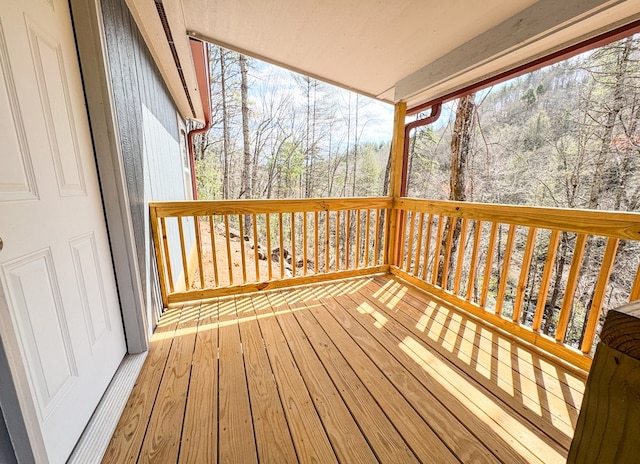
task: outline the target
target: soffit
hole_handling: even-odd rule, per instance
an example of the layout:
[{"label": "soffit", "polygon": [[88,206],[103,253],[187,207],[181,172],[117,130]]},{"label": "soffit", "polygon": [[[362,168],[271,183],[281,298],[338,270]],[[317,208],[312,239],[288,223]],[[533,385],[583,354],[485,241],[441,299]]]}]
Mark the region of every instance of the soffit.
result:
[{"label": "soffit", "polygon": [[[295,1],[273,0],[164,0],[171,24],[176,26],[177,35],[188,34],[387,102],[407,101],[409,107],[438,98],[453,91],[631,22],[640,18],[640,0],[450,0],[445,1],[421,0],[321,0]],[[141,5],[153,4],[155,0],[127,0],[139,11],[144,11]],[[179,43],[185,37],[177,37]]]}]

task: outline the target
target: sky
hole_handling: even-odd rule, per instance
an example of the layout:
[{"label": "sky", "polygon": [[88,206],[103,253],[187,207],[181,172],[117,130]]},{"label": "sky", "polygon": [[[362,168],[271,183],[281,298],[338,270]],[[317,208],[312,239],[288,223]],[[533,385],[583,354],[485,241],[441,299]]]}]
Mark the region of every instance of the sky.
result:
[{"label": "sky", "polygon": [[[301,75],[280,67],[252,58],[251,63],[250,79],[254,79],[255,85],[249,85],[251,96],[256,99],[264,98],[268,94],[278,92],[285,92],[294,93],[302,105],[305,100],[302,90],[296,81],[296,77]],[[362,132],[360,142],[373,142],[377,143],[391,141],[393,128],[393,105],[360,95],[357,100],[359,105],[359,119],[364,125],[359,128]],[[338,95],[336,99],[339,106],[338,111],[347,111],[349,104],[349,98],[351,98],[351,103],[355,108],[356,93],[327,84],[323,84],[333,88]]]}]

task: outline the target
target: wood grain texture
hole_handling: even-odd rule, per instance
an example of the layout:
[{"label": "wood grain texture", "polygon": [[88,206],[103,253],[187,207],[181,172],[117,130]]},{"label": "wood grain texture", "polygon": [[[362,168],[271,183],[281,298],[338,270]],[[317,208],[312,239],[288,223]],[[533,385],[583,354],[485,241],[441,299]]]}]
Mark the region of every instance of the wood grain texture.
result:
[{"label": "wood grain texture", "polygon": [[591,365],[591,359],[583,354],[564,345],[556,343],[555,341],[541,335],[496,315],[488,312],[479,306],[456,297],[438,287],[418,279],[391,265],[390,269],[391,273],[431,294],[435,297],[465,310],[470,314],[511,334],[515,337],[536,346],[545,351],[566,361],[581,370],[588,371]]},{"label": "wood grain texture", "polygon": [[235,215],[271,213],[272,214],[283,213],[321,211],[336,211],[369,208],[390,208],[392,203],[391,199],[387,197],[360,197],[356,198],[319,198],[315,199],[251,200],[192,201],[161,201],[151,202],[149,206],[155,208],[157,217],[191,216],[224,215],[235,214]]},{"label": "wood grain texture", "polygon": [[605,296],[606,290],[612,270],[619,242],[618,238],[608,238],[606,247],[595,288],[592,300],[592,304],[587,317],[587,322],[584,334],[581,349],[586,354],[591,352],[594,341],[597,326],[603,307],[603,301]]},{"label": "wood grain texture", "polygon": [[280,327],[274,318],[259,318],[263,312],[270,312],[269,305],[274,305],[270,300],[276,296],[269,294],[268,299],[258,299],[254,306],[257,314],[274,375],[279,387],[278,391],[287,418],[292,439],[300,462],[311,462],[326,463],[337,462],[335,454],[311,399],[303,379],[298,369],[292,367],[296,365]]},{"label": "wood grain texture", "polygon": [[567,462],[572,464],[629,463],[640,463],[640,456],[638,452],[638,445],[640,438],[640,397],[640,360],[627,355],[601,342],[597,349],[587,386],[585,397]]},{"label": "wood grain texture", "polygon": [[180,447],[179,462],[184,464],[197,462],[202,463],[216,463],[218,456],[218,403],[218,336],[217,325],[218,301],[201,304],[199,317],[187,401],[184,416],[182,438]]},{"label": "wood grain texture", "polygon": [[191,363],[199,317],[200,303],[185,305],[182,309],[180,317],[160,386],[137,462],[143,463],[164,462],[177,462],[181,439],[184,414],[191,371]]},{"label": "wood grain texture", "polygon": [[391,463],[401,462],[403,463],[418,462],[416,457],[367,389],[342,356],[313,317],[304,311],[295,313],[295,317],[307,336],[322,364],[343,397],[350,410],[380,461]]},{"label": "wood grain texture", "polygon": [[[476,366],[468,375],[491,389],[495,394],[524,412],[530,411],[536,413],[529,416],[532,420],[549,418],[556,429],[569,436],[578,415],[577,410],[582,400],[583,380],[568,382],[562,379],[574,377],[570,371],[558,372],[558,368],[543,370],[544,358],[537,354],[526,351],[516,342],[508,337],[504,337],[487,330],[483,324],[475,324],[472,320],[444,305],[424,300],[419,293],[398,284],[390,286],[389,290],[399,288],[405,290],[401,299],[394,297],[387,301],[387,308],[403,313],[395,318],[402,322],[422,340],[433,345],[443,356],[462,367],[469,365]],[[542,391],[537,384],[542,381],[546,388]],[[373,285],[363,288],[375,292]],[[561,433],[558,439],[563,440]]]},{"label": "wood grain texture", "polygon": [[572,232],[634,240],[640,240],[640,213],[604,212],[606,211],[518,206],[464,202],[440,201],[408,198],[394,199],[394,208],[409,210],[415,209],[419,211],[501,223]]},{"label": "wood grain texture", "polygon": [[244,321],[239,325],[244,358],[244,362],[251,406],[251,412],[259,461],[265,463],[283,463],[296,461],[296,454],[282,405],[278,393],[278,388],[272,373],[269,359],[263,341],[261,331],[256,318],[252,302],[246,298],[236,297],[235,301],[238,318]]},{"label": "wood grain texture", "polygon": [[[451,449],[462,462],[496,462],[496,457],[442,404],[438,398],[425,389],[418,379],[424,380],[433,387],[433,382],[419,366],[409,360],[407,356],[398,346],[399,340],[391,335],[372,315],[353,310],[354,307],[364,300],[363,295],[346,292],[348,296],[337,298],[326,298],[321,300],[325,309],[317,310],[328,312],[353,340],[415,410],[430,428],[425,437],[427,446],[432,431],[447,447]],[[505,446],[500,449],[511,463],[524,462],[521,457]],[[438,395],[447,395],[445,389],[437,389]],[[435,454],[431,457],[440,462]],[[497,441],[493,435],[491,442]],[[475,422],[468,425],[474,428]],[[464,417],[470,419],[472,414]]]},{"label": "wood grain texture", "polygon": [[171,347],[182,309],[182,306],[166,310],[158,324],[155,332],[150,341],[149,353],[130,396],[102,460],[104,464],[111,463],[116,464],[137,461],[150,417],[152,413]]},{"label": "wood grain texture", "polygon": [[237,317],[236,316],[235,302],[233,298],[227,298],[219,300],[219,397],[218,401],[219,407],[219,463],[258,463],[258,458],[252,420],[248,389]]},{"label": "wood grain texture", "polygon": [[618,308],[608,311],[600,336],[600,341],[608,346],[637,359],[640,359],[640,302],[633,302]]},{"label": "wood grain texture", "polygon": [[[104,462],[232,462],[440,462],[448,457],[456,462],[525,462],[550,463],[565,461],[584,386],[584,374],[499,330],[391,275],[374,275],[203,301],[198,312],[171,307],[162,317],[147,360],[154,361],[143,369]],[[183,374],[189,365],[191,373],[188,382]]]},{"label": "wood grain texture", "polygon": [[527,282],[530,270],[531,262],[535,248],[534,246],[537,233],[537,229],[533,227],[530,227],[528,233],[521,265],[518,286],[516,290],[516,299],[515,297],[512,319],[513,323],[519,323],[525,296]]},{"label": "wood grain texture", "polygon": [[[317,357],[307,338],[296,320],[292,312],[277,315],[279,324],[288,343],[289,348],[300,371],[318,414],[321,419],[339,462],[358,463],[376,462],[376,457],[334,384]],[[302,300],[296,292],[281,292],[287,308],[291,311],[292,307],[288,301],[293,293],[293,297],[299,304]]]}]

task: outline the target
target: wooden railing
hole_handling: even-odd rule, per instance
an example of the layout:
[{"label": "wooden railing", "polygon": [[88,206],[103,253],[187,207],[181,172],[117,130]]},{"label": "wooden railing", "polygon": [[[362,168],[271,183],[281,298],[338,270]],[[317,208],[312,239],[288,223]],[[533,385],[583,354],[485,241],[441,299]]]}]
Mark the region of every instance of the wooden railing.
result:
[{"label": "wooden railing", "polygon": [[162,294],[164,304],[257,290],[388,271],[389,267],[386,258],[389,216],[392,203],[391,198],[368,198],[342,199],[204,201],[156,202],[150,204],[151,223]]},{"label": "wooden railing", "polygon": [[394,203],[394,220],[397,224],[391,272],[549,352],[553,353],[580,367],[588,369],[595,340],[600,327],[603,310],[640,298],[640,275],[638,267],[640,256],[640,214],[508,206],[402,198]]},{"label": "wooden railing", "polygon": [[588,369],[605,310],[640,298],[640,214],[508,206],[400,198],[382,198],[157,202],[150,204],[151,222],[164,304],[388,271],[477,316],[580,367]]}]

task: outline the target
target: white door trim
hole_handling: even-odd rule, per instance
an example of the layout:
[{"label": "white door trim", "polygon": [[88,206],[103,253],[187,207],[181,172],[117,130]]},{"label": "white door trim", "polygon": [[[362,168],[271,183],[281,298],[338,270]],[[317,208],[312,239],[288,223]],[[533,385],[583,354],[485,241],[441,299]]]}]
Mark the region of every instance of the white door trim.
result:
[{"label": "white door trim", "polygon": [[105,212],[124,326],[128,352],[132,354],[139,353],[147,350],[149,345],[149,331],[135,245],[134,232],[122,159],[116,114],[113,105],[113,97],[106,46],[102,13],[99,0],[70,0],[82,75],[97,163],[98,176],[100,181]]}]

